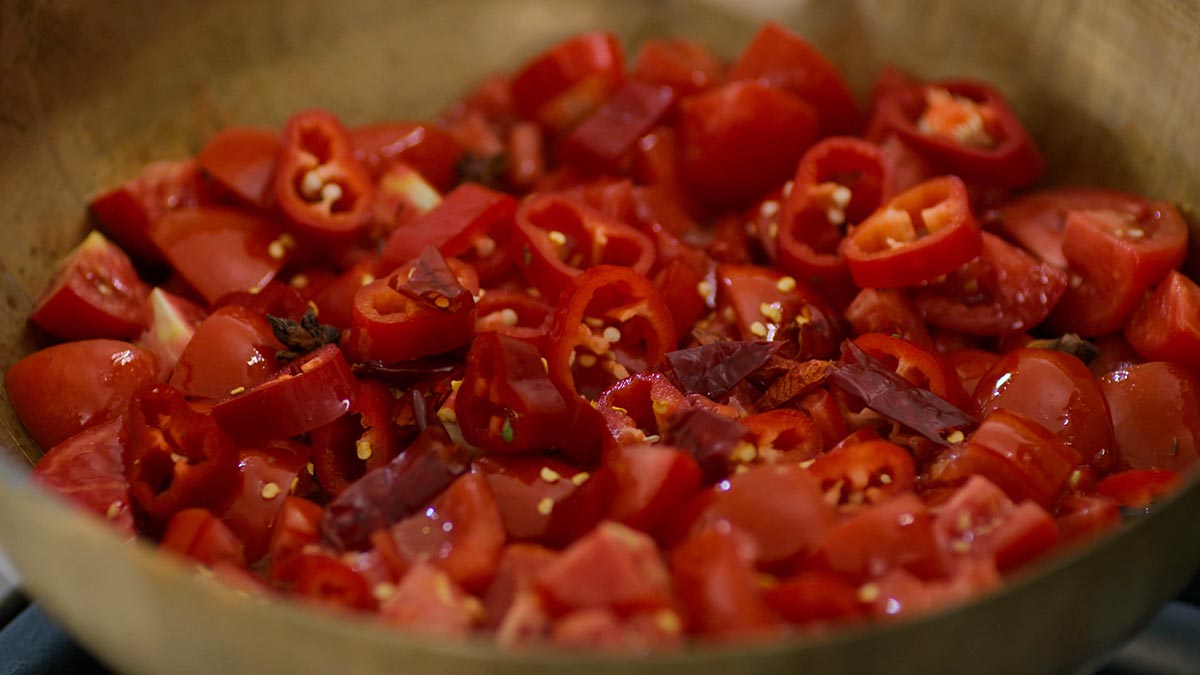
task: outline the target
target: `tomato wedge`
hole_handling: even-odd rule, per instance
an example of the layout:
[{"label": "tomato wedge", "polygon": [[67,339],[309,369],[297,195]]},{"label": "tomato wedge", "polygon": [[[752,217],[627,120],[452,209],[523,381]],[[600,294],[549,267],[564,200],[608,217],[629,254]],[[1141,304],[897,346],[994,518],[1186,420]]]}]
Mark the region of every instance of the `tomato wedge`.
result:
[{"label": "tomato wedge", "polygon": [[1171,361],[1188,366],[1194,372],[1200,372],[1200,287],[1193,281],[1177,271],[1171,270],[1165,279],[1142,303],[1126,324],[1124,333],[1130,344],[1143,359],[1150,361],[1156,360]]},{"label": "tomato wedge", "polygon": [[272,185],[280,144],[279,135],[273,131],[249,127],[230,127],[215,134],[198,154],[196,160],[199,168],[244,204],[260,210],[268,209],[273,199]]},{"label": "tomato wedge", "polygon": [[127,255],[98,232],[94,231],[59,264],[47,289],[41,296],[29,317],[32,323],[60,340],[78,340],[96,338],[130,339],[137,336],[147,324],[146,303],[151,289],[140,279]]},{"label": "tomato wedge", "polygon": [[123,420],[116,418],[85,430],[51,448],[36,465],[31,473],[32,479],[85,509],[105,519],[126,538],[135,536],[133,509],[129,483],[124,472],[124,454],[128,443]]},{"label": "tomato wedge", "polygon": [[613,34],[600,32],[580,34],[559,44],[536,57],[515,74],[511,82],[512,101],[516,112],[526,119],[537,121],[551,131],[560,132],[568,130],[602,104],[621,81],[624,73],[624,56],[619,42]]}]

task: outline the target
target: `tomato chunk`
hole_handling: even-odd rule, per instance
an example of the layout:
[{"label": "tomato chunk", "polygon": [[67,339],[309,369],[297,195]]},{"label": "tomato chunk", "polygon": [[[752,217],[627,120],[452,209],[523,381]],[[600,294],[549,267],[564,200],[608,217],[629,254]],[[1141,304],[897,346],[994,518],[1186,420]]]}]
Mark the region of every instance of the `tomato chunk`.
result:
[{"label": "tomato chunk", "polygon": [[1195,374],[1176,364],[1163,362],[1150,362],[1131,366],[1111,372],[1100,380],[1101,389],[1111,411],[1115,438],[1116,457],[1115,466],[1124,469],[1164,469],[1183,472],[1195,465],[1200,458],[1200,382]]},{"label": "tomato chunk", "polygon": [[61,340],[76,340],[96,338],[130,339],[137,336],[147,324],[146,303],[150,289],[141,279],[124,253],[97,232],[93,232],[61,262],[53,278],[30,315],[30,322]]},{"label": "tomato chunk", "polygon": [[89,511],[104,518],[124,536],[131,537],[135,534],[134,517],[128,482],[125,476],[123,460],[127,443],[123,419],[117,418],[89,428],[56,445],[48,451],[33,469],[32,476],[34,480]]}]

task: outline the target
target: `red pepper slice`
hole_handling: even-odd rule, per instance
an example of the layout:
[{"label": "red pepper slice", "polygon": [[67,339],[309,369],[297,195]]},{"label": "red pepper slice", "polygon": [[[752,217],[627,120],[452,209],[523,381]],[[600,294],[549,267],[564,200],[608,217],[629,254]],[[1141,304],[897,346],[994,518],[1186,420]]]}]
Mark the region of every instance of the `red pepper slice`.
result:
[{"label": "red pepper slice", "polygon": [[279,135],[273,131],[248,127],[230,127],[215,134],[195,158],[200,168],[244,204],[263,211],[268,208],[274,196],[272,192],[272,182],[279,153]]},{"label": "red pepper slice", "polygon": [[551,194],[541,194],[526,200],[517,211],[515,235],[509,243],[509,253],[532,285],[551,301],[557,300],[569,282],[583,270],[599,265],[622,265],[643,276],[649,273],[655,261],[655,247],[651,240],[635,228],[612,219],[575,200]]},{"label": "red pepper slice", "polygon": [[274,185],[275,201],[299,234],[320,243],[346,243],[362,231],[370,222],[374,187],[367,169],[354,156],[354,148],[346,131],[336,117],[324,110],[310,110],[293,115],[284,126]]},{"label": "red pepper slice", "polygon": [[512,101],[516,112],[524,118],[537,121],[550,130],[560,132],[568,130],[601,104],[618,85],[624,75],[624,55],[618,39],[613,34],[596,32],[578,35],[563,42],[544,52],[528,63],[511,80]]},{"label": "red pepper slice", "polygon": [[840,336],[831,311],[817,292],[793,278],[771,269],[752,265],[736,265],[728,264],[719,266],[716,273],[718,284],[717,305],[720,311],[731,309],[736,320],[739,333],[742,340],[794,341],[795,346],[784,350],[787,357],[801,360],[826,357],[834,352]]},{"label": "red pepper slice", "polygon": [[658,38],[648,40],[642,45],[634,67],[634,77],[642,81],[670,86],[682,96],[699,92],[724,82],[726,66],[702,44],[679,38]]},{"label": "red pepper slice", "polygon": [[[355,296],[352,322],[346,343],[349,352],[362,361],[400,362],[449,351],[468,343],[473,336],[476,316],[474,299],[459,277],[465,275],[465,265],[457,273],[435,248],[427,248],[418,259],[400,268],[387,277],[374,281],[359,289]],[[423,280],[419,286],[412,285],[414,280]]]},{"label": "red pepper slice", "polygon": [[133,500],[157,527],[164,527],[176,512],[192,507],[204,507],[220,512],[228,505],[240,483],[237,467],[237,456],[233,441],[222,430],[213,418],[192,409],[178,391],[166,385],[153,385],[138,392],[131,401],[128,420],[129,458],[126,468]]},{"label": "red pepper slice", "polygon": [[962,410],[968,407],[967,392],[963,389],[956,371],[937,353],[897,337],[879,333],[867,333],[855,339],[854,344],[875,358],[913,385],[928,390]]},{"label": "red pepper slice", "polygon": [[946,276],[945,280],[936,282],[916,291],[913,299],[925,320],[934,325],[972,335],[1008,335],[1031,329],[1041,323],[1061,301],[1067,289],[1068,281],[1066,273],[1046,263],[1039,262],[1032,256],[985,231],[982,235],[982,249],[979,256]]},{"label": "red pepper slice", "polygon": [[820,115],[821,135],[855,132],[859,125],[859,116],[853,96],[842,76],[820,51],[799,36],[775,22],[767,22],[754,37],[731,70],[730,79],[737,80],[742,79],[762,81],[795,94],[814,107]]},{"label": "red pepper slice", "polygon": [[663,374],[655,372],[643,372],[621,380],[602,392],[597,401],[597,408],[603,416],[612,436],[622,445],[645,442],[647,437],[664,435],[667,427],[667,420],[677,411],[691,407],[686,398]]},{"label": "red pepper slice", "polygon": [[1000,92],[988,84],[969,80],[953,80],[891,88],[877,99],[874,117],[868,125],[875,139],[894,131],[908,145],[943,170],[976,184],[992,187],[1015,188],[1032,183],[1042,172],[1044,161],[1032,140]]},{"label": "red pepper slice", "polygon": [[828,502],[848,510],[855,510],[869,504],[876,504],[911,491],[915,482],[915,468],[912,456],[902,447],[884,440],[870,440],[863,442],[840,446],[819,457],[807,469],[819,481],[821,490]]},{"label": "red pepper slice", "polygon": [[676,336],[670,311],[650,282],[635,270],[601,264],[584,272],[572,280],[564,291],[555,313],[546,360],[550,378],[561,391],[582,394],[591,399],[618,380],[657,364],[675,344]]},{"label": "red pepper slice", "polygon": [[310,436],[313,451],[312,462],[317,480],[326,492],[335,496],[368,471],[385,465],[398,454],[400,441],[397,433],[394,409],[397,401],[388,386],[374,380],[360,379],[348,414],[311,431]]},{"label": "red pepper slice", "polygon": [[778,202],[763,204],[763,209],[781,210],[777,227],[777,263],[781,269],[801,279],[819,279],[828,284],[848,283],[848,271],[838,250],[844,228],[861,222],[890,200],[896,191],[890,165],[879,148],[861,139],[850,137],[834,137],[820,141],[807,150],[799,163],[788,194],[781,207]]},{"label": "red pepper slice", "polygon": [[241,475],[241,488],[227,509],[217,514],[222,522],[244,545],[247,562],[253,563],[261,559],[267,551],[271,535],[271,529],[291,490],[310,453],[309,448],[303,444],[289,441],[278,441],[259,449],[240,450],[238,458],[238,468]]},{"label": "red pepper slice", "polygon": [[853,229],[840,246],[854,280],[861,287],[886,288],[918,285],[953,271],[979,254],[982,244],[979,226],[972,213],[965,185],[958,177],[948,176],[923,183],[897,196]]},{"label": "red pepper slice", "polygon": [[354,399],[355,381],[343,356],[335,345],[326,345],[288,365],[269,380],[257,386],[219,401],[213,406],[212,415],[221,427],[242,445],[250,446],[276,440],[286,439],[322,426],[347,413]]},{"label": "red pepper slice", "polygon": [[682,99],[680,103],[680,170],[693,198],[714,208],[744,205],[785,180],[817,135],[818,115],[811,105],[791,94],[755,81],[736,82]]},{"label": "red pepper slice", "polygon": [[1178,268],[1186,256],[1188,233],[1187,223],[1176,208],[1168,203],[1146,201],[1136,214],[1110,210],[1076,211],[1067,213],[1063,233],[1063,254],[1069,264],[1070,282],[1061,302],[1049,319],[1050,325],[1060,332],[1072,332],[1085,336],[1101,335],[1119,330],[1134,311],[1149,289],[1163,280],[1170,270]]},{"label": "red pepper slice", "polygon": [[904,291],[895,289],[862,289],[845,310],[845,317],[857,333],[883,333],[898,336],[908,341],[923,347],[932,347],[932,341],[924,321],[918,313],[917,308]]},{"label": "red pepper slice", "polygon": [[671,87],[632,80],[628,80],[618,88],[608,100],[577,126],[559,144],[559,157],[563,162],[585,171],[619,171],[632,161],[631,153],[640,138],[652,129],[666,114],[675,103],[676,93]]},{"label": "red pepper slice", "polygon": [[514,338],[488,333],[475,338],[467,357],[466,370],[455,403],[455,411],[464,436],[468,442],[489,452],[516,453],[548,449],[572,440],[562,437],[570,416],[567,402],[549,378],[539,353],[535,348]]},{"label": "red pepper slice", "polygon": [[445,256],[456,256],[468,250],[479,238],[487,236],[497,228],[504,228],[517,209],[516,199],[473,183],[464,183],[445,196],[440,204],[424,215],[407,224],[398,227],[390,236],[381,255],[385,262],[396,264],[416,258],[427,246],[437,247]]},{"label": "red pepper slice", "polygon": [[446,131],[432,124],[417,122],[386,122],[348,130],[354,156],[374,177],[382,176],[393,163],[402,161],[410,165],[439,190],[450,189],[457,177],[456,167],[463,154],[462,148]]},{"label": "red pepper slice", "polygon": [[475,328],[477,334],[492,332],[528,343],[539,350],[543,348],[551,324],[554,308],[540,298],[523,291],[495,290],[490,289],[477,301],[477,318]]}]

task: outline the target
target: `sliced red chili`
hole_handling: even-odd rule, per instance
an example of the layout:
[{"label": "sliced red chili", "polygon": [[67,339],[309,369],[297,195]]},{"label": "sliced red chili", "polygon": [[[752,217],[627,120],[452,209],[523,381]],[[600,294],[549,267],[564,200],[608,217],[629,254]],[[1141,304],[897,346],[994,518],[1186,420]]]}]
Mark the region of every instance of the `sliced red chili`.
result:
[{"label": "sliced red chili", "polygon": [[892,88],[879,97],[870,126],[879,136],[893,131],[906,143],[941,169],[977,184],[1005,188],[1021,187],[1034,181],[1042,172],[1044,161],[1032,140],[1012,111],[1003,95],[986,83],[968,80],[954,80]]},{"label": "sliced red chili", "polygon": [[608,468],[598,467],[584,472],[564,462],[538,457],[508,457],[488,456],[474,462],[475,470],[486,478],[494,495],[509,537],[516,540],[537,542],[552,546],[566,546],[591,530],[606,516],[617,489],[616,479]]},{"label": "sliced red chili", "polygon": [[655,247],[651,240],[635,228],[607,217],[577,201],[559,196],[546,194],[532,197],[523,203],[516,213],[514,236],[509,243],[509,253],[530,283],[551,301],[556,300],[571,280],[583,270],[599,265],[619,265],[628,267],[641,276],[648,274],[655,260]]},{"label": "sliced red chili", "polygon": [[855,510],[865,505],[879,503],[913,490],[915,480],[915,466],[912,457],[907,450],[895,444],[882,440],[867,440],[862,442],[840,446],[817,458],[808,468],[809,472],[818,479],[823,494],[828,502],[832,505]]},{"label": "sliced red chili", "polygon": [[250,445],[293,437],[327,424],[348,412],[356,390],[355,381],[343,356],[335,345],[326,345],[291,363],[271,379],[245,391],[230,395],[213,406],[212,415],[225,431],[240,443]]},{"label": "sliced red chili", "polygon": [[915,386],[928,390],[960,409],[965,409],[968,405],[967,393],[962,387],[956,371],[940,356],[932,351],[900,338],[880,333],[867,333],[855,339],[854,344],[889,367],[894,366],[894,372]]},{"label": "sliced red chili", "polygon": [[192,507],[210,508],[219,512],[225,508],[240,484],[234,443],[221,429],[213,418],[192,409],[178,391],[166,385],[154,385],[138,392],[131,403],[128,420],[129,456],[127,467],[131,495],[135,502],[157,527],[164,527],[176,512]]},{"label": "sliced red chili", "polygon": [[898,195],[852,230],[839,247],[855,281],[860,287],[886,288],[917,285],[953,271],[979,254],[982,245],[979,226],[972,214],[965,186],[958,177],[948,176],[926,182]]},{"label": "sliced red chili", "polygon": [[424,215],[396,229],[389,238],[382,252],[383,260],[394,265],[416,258],[427,246],[437,247],[445,256],[456,256],[470,249],[480,238],[489,236],[495,228],[506,228],[517,207],[516,199],[473,183],[464,183],[446,195],[442,202]]},{"label": "sliced red chili", "polygon": [[301,236],[325,243],[345,243],[362,231],[370,222],[374,187],[367,169],[354,157],[354,146],[340,121],[330,113],[322,110],[310,110],[293,115],[284,127],[274,183],[274,195],[276,203]]},{"label": "sliced red chili", "polygon": [[652,129],[675,103],[676,93],[672,87],[627,79],[612,95],[609,99],[575,127],[559,144],[559,157],[565,162],[586,171],[618,171],[632,161],[632,152],[639,139]]},{"label": "sliced red chili", "polygon": [[534,296],[524,291],[494,290],[490,289],[477,301],[477,310],[476,333],[493,332],[525,342],[540,350],[544,348],[546,336],[549,330],[554,310],[543,298]]},{"label": "sliced red chili", "polygon": [[473,337],[476,316],[475,303],[470,291],[462,282],[463,269],[456,272],[433,247],[425,249],[420,258],[400,268],[385,278],[373,281],[362,287],[355,294],[352,321],[346,342],[348,351],[360,360],[392,363],[447,352],[466,344]]},{"label": "sliced red chili", "polygon": [[845,316],[858,334],[875,332],[895,335],[923,347],[932,347],[932,341],[924,321],[918,313],[917,308],[905,292],[898,289],[881,289],[862,289],[845,310]]},{"label": "sliced red chili", "polygon": [[649,281],[632,269],[606,265],[591,268],[574,278],[563,292],[555,314],[546,355],[548,372],[552,381],[564,392],[579,393],[591,399],[616,381],[656,365],[675,344],[676,334],[669,310]]},{"label": "sliced red chili", "polygon": [[400,441],[395,420],[396,399],[389,387],[375,380],[359,379],[356,383],[356,391],[347,414],[311,431],[312,459],[315,475],[322,488],[330,494],[337,495],[368,471],[384,466],[398,454]]},{"label": "sliced red chili", "polygon": [[623,51],[616,37],[608,33],[585,33],[566,40],[536,57],[515,74],[511,82],[513,104],[516,112],[525,118],[537,121],[549,129],[560,132],[568,130],[601,104],[616,87],[623,77],[624,67]]}]

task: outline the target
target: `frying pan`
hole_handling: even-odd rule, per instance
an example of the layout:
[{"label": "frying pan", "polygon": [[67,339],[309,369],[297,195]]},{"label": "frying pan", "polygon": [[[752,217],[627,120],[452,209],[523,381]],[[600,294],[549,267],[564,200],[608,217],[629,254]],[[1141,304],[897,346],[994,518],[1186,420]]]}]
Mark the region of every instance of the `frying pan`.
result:
[{"label": "frying pan", "polygon": [[[0,322],[0,365],[5,367],[41,344],[23,321],[55,261],[82,239],[86,196],[131,176],[148,160],[192,154],[207,135],[228,122],[279,126],[290,112],[309,106],[329,107],[351,123],[429,115],[491,70],[511,68],[557,39],[583,29],[608,28],[634,48],[646,36],[673,33],[699,39],[732,57],[766,16],[796,28],[833,58],[861,93],[885,59],[932,77],[968,74],[998,82],[1048,153],[1051,183],[1080,182],[1139,191],[1180,203],[1196,223],[1189,201],[1200,183],[1200,77],[1200,5],[1169,0],[1133,3],[1031,0],[977,3],[927,0],[766,1],[502,0],[407,2],[380,0],[321,2],[26,0],[0,3],[0,203],[3,209],[0,291],[8,308]],[[1200,563],[1200,489],[1195,482],[1161,507],[1109,537],[1031,568],[992,596],[915,621],[846,630],[768,645],[711,646],[640,659],[546,651],[503,652],[483,642],[443,642],[398,633],[363,620],[276,601],[250,600],[141,545],[121,544],[99,523],[71,511],[27,483],[28,466],[39,455],[5,401],[0,408],[0,542],[23,576],[27,590],[107,665],[126,673],[684,673],[1060,673],[1089,663],[1129,635],[1192,576]]]}]

